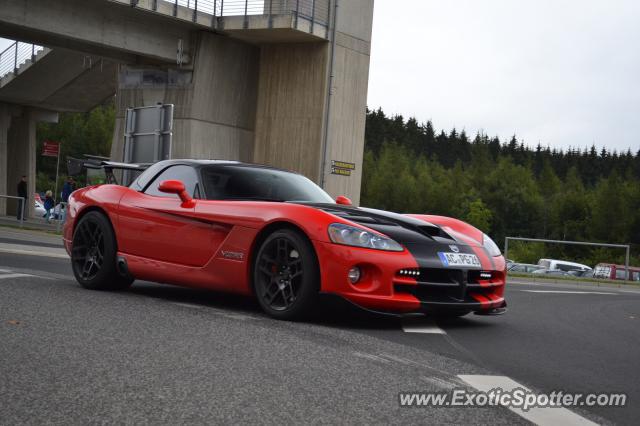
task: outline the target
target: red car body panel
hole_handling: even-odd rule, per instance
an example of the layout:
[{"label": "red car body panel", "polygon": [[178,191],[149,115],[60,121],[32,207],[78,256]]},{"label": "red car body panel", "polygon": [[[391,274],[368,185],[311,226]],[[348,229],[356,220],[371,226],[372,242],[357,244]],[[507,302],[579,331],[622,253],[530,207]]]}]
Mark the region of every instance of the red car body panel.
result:
[{"label": "red car body panel", "polygon": [[[338,295],[357,305],[372,310],[400,313],[424,311],[424,303],[413,292],[420,284],[415,278],[399,275],[400,270],[422,268],[407,247],[400,253],[340,245],[331,242],[327,229],[331,223],[342,223],[367,229],[375,234],[379,232],[311,206],[293,203],[197,200],[185,207],[177,198],[148,195],[123,186],[101,185],[75,191],[70,198],[69,214],[64,229],[65,248],[71,254],[74,229],[80,217],[88,211],[98,209],[107,215],[115,232],[119,256],[126,260],[129,271],[136,279],[243,294],[252,294],[251,277],[253,256],[260,238],[276,223],[296,227],[306,235],[314,247],[319,264],[321,292]],[[469,295],[476,303],[471,307],[474,311],[504,307],[505,262],[502,256],[490,257],[482,245],[483,232],[459,220],[439,216],[409,215],[415,219],[437,225],[460,241],[470,246],[481,262],[482,270],[490,271],[491,279],[478,279]],[[363,277],[355,284],[350,283],[347,273],[354,266],[360,267]]]}]

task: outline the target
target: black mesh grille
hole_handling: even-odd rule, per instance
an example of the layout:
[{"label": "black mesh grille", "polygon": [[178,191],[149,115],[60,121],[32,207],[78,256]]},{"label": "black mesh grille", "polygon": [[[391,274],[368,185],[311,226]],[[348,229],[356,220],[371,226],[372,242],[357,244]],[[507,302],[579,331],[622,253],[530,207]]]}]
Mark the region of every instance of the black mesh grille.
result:
[{"label": "black mesh grille", "polygon": [[482,286],[478,284],[478,280],[482,271],[471,271],[456,269],[421,268],[419,277],[414,277],[417,281],[417,285],[405,284],[396,283],[394,289],[399,292],[408,293],[413,295],[422,302],[437,302],[441,303],[452,302],[475,302],[471,295],[480,295],[492,293],[494,290],[493,286]]},{"label": "black mesh grille", "polygon": [[461,270],[453,269],[421,268],[420,273],[419,281],[424,282],[438,284],[446,284],[459,285],[465,280],[465,271]]}]

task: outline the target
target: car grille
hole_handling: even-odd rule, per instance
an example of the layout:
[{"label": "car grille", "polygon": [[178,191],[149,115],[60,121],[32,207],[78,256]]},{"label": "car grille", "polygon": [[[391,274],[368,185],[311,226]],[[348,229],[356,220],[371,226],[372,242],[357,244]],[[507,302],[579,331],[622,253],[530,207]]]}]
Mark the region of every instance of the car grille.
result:
[{"label": "car grille", "polygon": [[[394,288],[396,292],[412,294],[422,302],[451,302],[474,301],[470,295],[486,295],[495,291],[495,287],[503,284],[502,274],[494,271],[465,270],[459,269],[429,268],[421,268],[413,271],[419,271],[419,275],[397,274],[398,279],[394,283]],[[416,280],[416,284],[403,283],[402,278],[412,278]],[[491,278],[485,279],[481,278],[481,274],[491,274]]]}]

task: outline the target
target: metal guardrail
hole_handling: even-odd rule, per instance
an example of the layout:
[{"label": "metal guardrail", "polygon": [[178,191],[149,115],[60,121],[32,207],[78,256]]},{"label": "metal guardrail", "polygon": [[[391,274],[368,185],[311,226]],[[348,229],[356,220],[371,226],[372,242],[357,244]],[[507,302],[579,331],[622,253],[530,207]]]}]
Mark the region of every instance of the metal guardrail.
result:
[{"label": "metal guardrail", "polygon": [[[181,7],[193,12],[191,16],[194,22],[198,22],[198,14],[211,15],[211,26],[216,27],[218,17],[264,15],[270,16],[277,15],[290,15],[308,20],[313,24],[320,24],[327,27],[330,19],[330,0],[151,0],[151,10],[156,11],[164,4],[173,5],[173,15],[177,17]],[[141,0],[131,0],[131,7],[138,7]]]},{"label": "metal guardrail", "polygon": [[38,45],[16,41],[0,53],[0,79],[10,73],[17,75],[20,66],[30,60],[30,61],[34,62],[36,56],[39,51],[43,50],[43,47]]},{"label": "metal guardrail", "polygon": [[[59,202],[55,207],[51,209],[51,216],[49,219],[51,224],[55,224],[55,228],[57,232],[60,232],[61,227],[63,226],[66,220],[67,213],[68,203],[64,202]],[[20,222],[20,228],[24,227],[25,218],[28,213],[26,203],[26,199],[22,197],[3,195],[0,194],[0,198],[7,199],[13,199],[18,200],[21,204],[22,217],[19,220],[16,215],[16,219]],[[56,208],[59,204],[60,208],[56,213]]]},{"label": "metal guardrail", "polygon": [[19,200],[19,201],[21,205],[21,213],[19,220],[16,216],[20,223],[20,227],[22,228],[24,223],[24,218],[27,212],[25,210],[26,206],[25,201],[26,203],[26,199],[23,197],[12,196],[4,195],[0,195],[0,198],[10,199],[14,199]]}]

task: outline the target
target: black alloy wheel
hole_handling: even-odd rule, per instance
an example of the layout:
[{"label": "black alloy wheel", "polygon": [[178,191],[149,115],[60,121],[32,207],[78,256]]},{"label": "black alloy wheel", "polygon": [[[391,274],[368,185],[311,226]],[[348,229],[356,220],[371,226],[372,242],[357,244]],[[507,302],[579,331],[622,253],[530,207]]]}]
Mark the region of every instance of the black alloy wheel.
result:
[{"label": "black alloy wheel", "polygon": [[76,227],[73,236],[71,258],[73,272],[78,282],[85,288],[97,290],[119,290],[130,286],[133,281],[132,277],[122,275],[117,271],[116,262],[116,255],[117,251],[115,237],[109,220],[101,212],[93,211],[83,216]]},{"label": "black alloy wheel", "polygon": [[281,229],[268,236],[260,247],[255,259],[253,279],[255,292],[261,306],[266,313],[278,319],[298,319],[307,314],[314,304],[319,288],[319,276],[317,260],[313,248],[307,239],[297,232],[289,229]]}]

